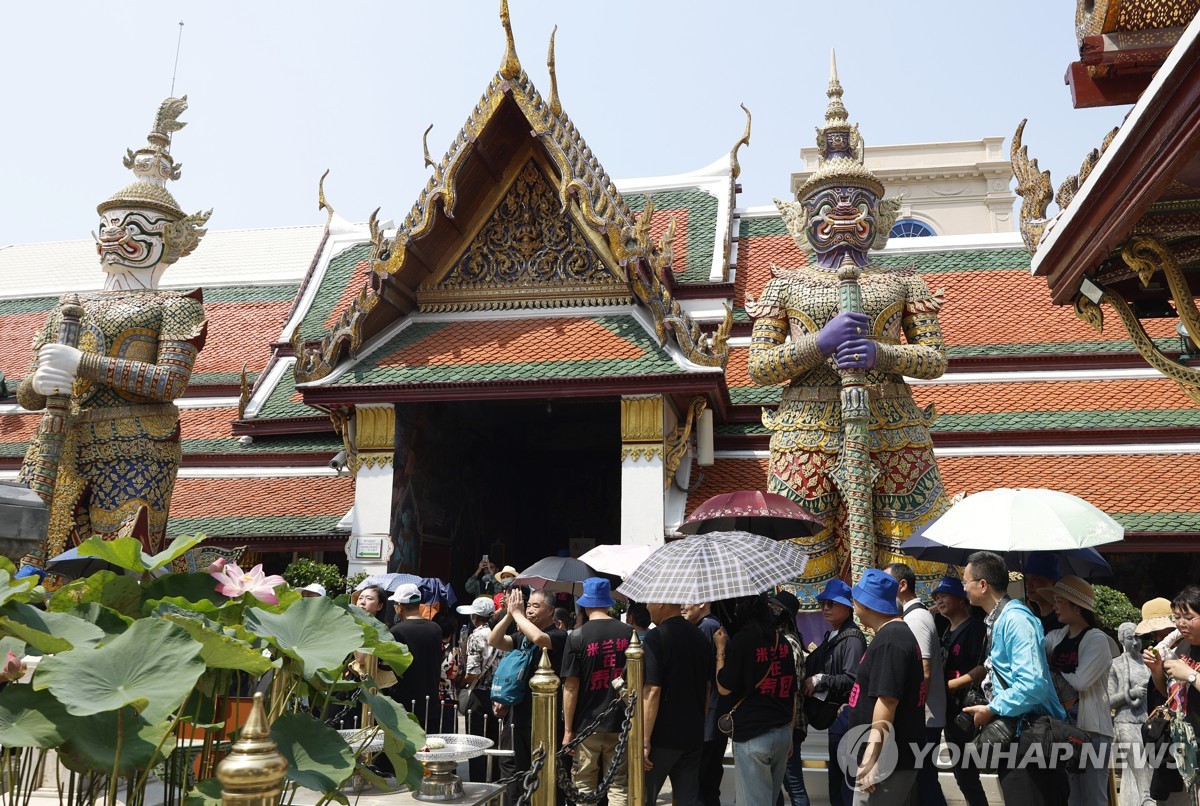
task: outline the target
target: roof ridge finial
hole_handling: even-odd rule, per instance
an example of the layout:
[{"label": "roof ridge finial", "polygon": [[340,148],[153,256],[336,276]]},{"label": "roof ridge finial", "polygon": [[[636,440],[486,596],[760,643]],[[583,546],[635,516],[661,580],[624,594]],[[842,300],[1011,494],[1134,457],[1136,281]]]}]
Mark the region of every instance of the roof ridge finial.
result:
[{"label": "roof ridge finial", "polygon": [[516,53],[514,39],[511,24],[508,0],[501,0],[500,17],[506,39],[506,51],[499,72],[505,79],[516,79],[521,72],[521,65]]},{"label": "roof ridge finial", "polygon": [[549,43],[547,59],[547,65],[551,84],[549,105],[551,113],[556,117],[562,115],[562,105],[559,97],[555,66],[555,38],[557,30],[557,25],[555,25],[552,31]]}]

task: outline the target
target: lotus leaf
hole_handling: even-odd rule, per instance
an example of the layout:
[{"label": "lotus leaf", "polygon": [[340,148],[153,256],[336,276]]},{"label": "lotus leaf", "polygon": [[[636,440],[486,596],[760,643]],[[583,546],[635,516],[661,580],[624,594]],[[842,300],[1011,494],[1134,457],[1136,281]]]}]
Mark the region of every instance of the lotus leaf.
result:
[{"label": "lotus leaf", "polygon": [[83,649],[93,647],[104,639],[104,632],[98,627],[71,615],[49,611],[42,611],[30,605],[13,601],[0,608],[0,635],[13,635],[43,653],[56,653],[65,652],[73,648]]},{"label": "lotus leaf", "polygon": [[121,735],[119,772],[123,775],[148,767],[170,754],[176,745],[170,734],[174,723],[166,721],[150,724],[129,707],[87,716],[65,716],[60,727],[67,740],[59,749],[59,756],[66,767],[78,773],[92,771],[110,773],[117,759],[117,735]]},{"label": "lotus leaf", "polygon": [[387,732],[403,742],[405,753],[412,754],[425,744],[426,734],[420,725],[411,714],[391,698],[364,690],[361,697],[370,707],[372,715],[378,723],[384,727]]},{"label": "lotus leaf", "polygon": [[422,764],[412,757],[412,753],[408,751],[407,745],[400,742],[393,736],[385,733],[383,752],[392,763],[397,782],[401,782],[412,791],[416,791],[421,784],[424,774],[424,768]]},{"label": "lotus leaf", "polygon": [[30,685],[14,684],[0,688],[0,733],[5,747],[29,747],[50,748],[58,746],[64,738],[60,728],[68,716],[66,710],[54,697],[51,692],[34,690]]},{"label": "lotus leaf", "polygon": [[0,605],[4,604],[11,600],[17,600],[23,602],[27,601],[29,591],[37,585],[38,579],[32,576],[19,579],[14,579],[7,569],[0,568]]},{"label": "lotus leaf", "polygon": [[55,592],[49,600],[48,609],[58,612],[66,612],[81,604],[96,602],[112,609],[124,615],[136,618],[141,615],[141,589],[136,578],[106,570],[98,572],[86,578],[72,581]]},{"label": "lotus leaf", "polygon": [[302,663],[302,677],[311,677],[320,669],[335,669],[340,667],[346,656],[360,646],[361,631],[346,613],[324,597],[299,599],[283,613],[276,614],[260,608],[248,608],[244,614],[244,622],[247,629],[259,636],[271,638],[286,655]]},{"label": "lotus leaf", "polygon": [[222,785],[216,777],[201,780],[185,795],[184,806],[222,806]]},{"label": "lotus leaf", "polygon": [[7,654],[11,652],[19,658],[24,657],[27,653],[27,644],[23,641],[17,638],[11,637],[0,637],[0,658],[7,658]]},{"label": "lotus leaf", "polygon": [[262,652],[236,636],[233,630],[227,630],[217,623],[200,615],[166,605],[158,609],[162,617],[186,630],[191,637],[201,645],[201,657],[210,669],[234,669],[258,676],[277,666],[270,659],[263,656]]},{"label": "lotus leaf", "polygon": [[137,538],[123,537],[110,540],[106,540],[96,535],[79,544],[77,551],[78,556],[99,558],[115,566],[140,575],[150,570],[151,557],[142,551],[142,544]]},{"label": "lotus leaf", "polygon": [[374,655],[389,666],[396,675],[402,674],[412,663],[412,656],[406,646],[396,641],[383,623],[361,608],[352,606],[345,608],[358,622],[362,630],[362,650]]},{"label": "lotus leaf", "polygon": [[[341,786],[353,773],[355,766],[354,753],[338,732],[306,715],[295,713],[283,713],[271,726],[271,736],[288,763],[287,778],[303,787],[331,794],[339,792]],[[343,797],[339,802],[347,802]]]},{"label": "lotus leaf", "polygon": [[181,705],[205,669],[200,653],[201,646],[180,627],[160,619],[144,619],[135,622],[127,631],[98,648],[74,650],[43,660],[34,679],[36,688],[48,688],[66,707],[70,713],[81,716],[113,711],[127,705],[133,706],[151,725],[163,721]]},{"label": "lotus leaf", "polygon": [[216,591],[216,581],[206,573],[197,572],[181,574],[167,574],[149,583],[144,590],[144,598],[149,608],[154,601],[174,597],[180,597],[192,603],[210,602],[219,607],[230,601]]}]

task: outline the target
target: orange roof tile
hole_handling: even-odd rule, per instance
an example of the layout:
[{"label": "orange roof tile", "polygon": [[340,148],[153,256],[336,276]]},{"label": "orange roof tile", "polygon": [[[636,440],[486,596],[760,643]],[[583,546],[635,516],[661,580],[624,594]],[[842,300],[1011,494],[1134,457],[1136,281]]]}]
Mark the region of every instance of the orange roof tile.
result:
[{"label": "orange roof tile", "polygon": [[920,405],[935,403],[940,414],[970,414],[1030,411],[1133,410],[1169,410],[1190,408],[1193,404],[1174,382],[1165,377],[1133,380],[1057,381],[1018,383],[955,384],[913,385],[913,396]]},{"label": "orange roof tile", "polygon": [[[688,267],[688,212],[687,208],[656,210],[652,216],[650,228],[650,237],[654,243],[658,243],[659,239],[665,234],[671,218],[676,221],[676,234],[673,242],[674,256],[672,267],[673,273],[681,274],[687,271]],[[637,218],[642,218],[640,213]]]},{"label": "orange roof tile", "polygon": [[231,424],[237,417],[237,408],[188,408],[180,410],[181,438],[186,440],[222,438],[231,437]]},{"label": "orange roof tile", "polygon": [[688,495],[686,509],[687,515],[709,498],[719,494],[743,490],[765,490],[768,476],[769,460],[765,458],[759,459],[754,458],[742,459],[719,458],[711,467],[700,468],[693,464],[691,477],[695,479],[699,471],[703,473],[703,478],[698,488]]},{"label": "orange roof tile", "polygon": [[390,354],[377,363],[381,367],[424,366],[468,364],[490,364],[541,363],[595,359],[636,359],[646,352],[592,319],[584,318],[540,318],[531,320],[494,320],[453,322]]},{"label": "orange roof tile", "polygon": [[0,318],[0,372],[10,379],[23,377],[30,366],[33,359],[31,347],[34,337],[41,332],[49,312],[33,312],[35,313],[13,314]]},{"label": "orange roof tile", "polygon": [[0,444],[6,444],[25,443],[31,440],[36,432],[42,416],[42,413],[23,413],[0,416]]},{"label": "orange roof tile", "polygon": [[738,244],[734,307],[744,307],[746,293],[757,298],[772,276],[771,264],[786,268],[796,268],[807,264],[807,255],[796,244],[790,235],[766,235],[740,239]]},{"label": "orange roof tile", "polygon": [[361,260],[356,264],[351,276],[343,289],[339,298],[324,323],[324,327],[328,329],[336,325],[342,313],[359,293],[367,282],[371,263],[367,260]]},{"label": "orange roof tile", "polygon": [[259,372],[264,368],[270,356],[269,346],[278,339],[291,305],[290,301],[277,302],[205,303],[205,313],[208,324],[206,344],[197,359],[194,371],[200,373],[227,372],[240,372],[244,363],[249,363],[248,372]]},{"label": "orange roof tile", "polygon": [[354,502],[354,485],[348,477],[308,477],[261,478],[255,477],[227,478],[178,478],[169,512],[172,518],[207,517],[217,515],[235,515],[239,517],[325,515],[344,515]]}]

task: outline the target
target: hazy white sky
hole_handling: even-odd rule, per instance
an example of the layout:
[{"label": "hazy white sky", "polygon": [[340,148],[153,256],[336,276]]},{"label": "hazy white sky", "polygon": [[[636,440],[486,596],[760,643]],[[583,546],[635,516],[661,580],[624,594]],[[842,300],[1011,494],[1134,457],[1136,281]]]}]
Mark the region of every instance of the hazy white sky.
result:
[{"label": "hazy white sky", "polygon": [[[421,134],[431,122],[430,151],[439,160],[497,68],[504,50],[497,0],[290,2],[176,2],[127,0],[116,4],[61,2],[6,4],[0,42],[5,123],[0,129],[5,208],[0,220],[0,243],[86,238],[96,225],[95,205],[132,178],[119,162],[126,148],[143,145],[158,104],[169,93],[179,20],[186,21],[175,93],[189,95],[188,127],[175,136],[173,154],[184,166],[183,179],[170,187],[186,211],[214,208],[211,230],[321,223],[316,203],[317,179],[327,167],[326,193],[339,214],[362,221],[378,206],[383,218],[403,219],[429,175],[422,162]],[[788,181],[824,112],[829,47],[836,47],[847,107],[870,145],[1010,136],[1022,117],[1030,117],[1025,140],[1057,185],[1125,114],[1129,107],[1074,111],[1062,76],[1076,54],[1072,0],[911,0],[907,3],[626,0],[592,3],[510,0],[518,53],[536,85],[547,94],[546,43],[557,22],[557,71],[563,104],[610,175],[621,178],[678,173],[702,167],[729,150],[743,129],[742,101],[755,114],[751,148],[742,150],[741,206],[764,204],[788,193]]]}]

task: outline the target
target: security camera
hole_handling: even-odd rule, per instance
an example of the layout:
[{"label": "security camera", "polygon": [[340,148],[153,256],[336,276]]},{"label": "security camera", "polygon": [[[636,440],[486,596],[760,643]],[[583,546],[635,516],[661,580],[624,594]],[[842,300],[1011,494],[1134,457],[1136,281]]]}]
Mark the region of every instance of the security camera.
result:
[{"label": "security camera", "polygon": [[336,471],[340,475],[346,470],[347,464],[347,454],[345,448],[336,453],[332,458],[329,463],[330,468]]}]

